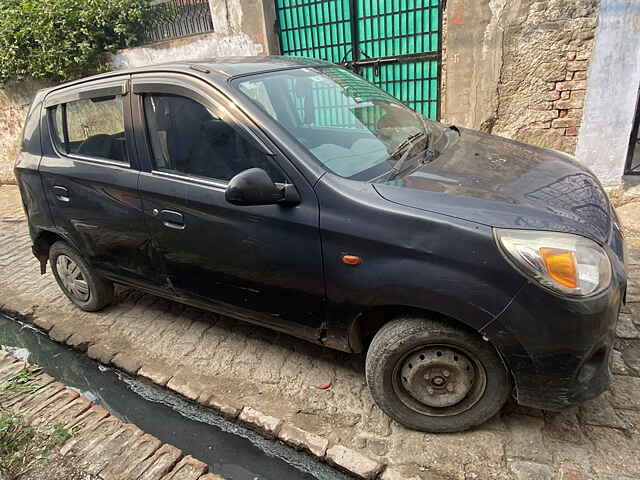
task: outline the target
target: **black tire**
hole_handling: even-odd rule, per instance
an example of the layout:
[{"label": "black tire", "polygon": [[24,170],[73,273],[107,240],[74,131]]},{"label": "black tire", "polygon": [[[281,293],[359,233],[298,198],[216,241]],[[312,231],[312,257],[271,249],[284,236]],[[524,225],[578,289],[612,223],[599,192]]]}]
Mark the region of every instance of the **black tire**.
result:
[{"label": "black tire", "polygon": [[[396,319],[385,325],[376,334],[368,350],[366,358],[366,379],[372,395],[378,406],[392,418],[406,427],[420,431],[437,433],[463,431],[483,423],[499,412],[509,397],[512,390],[512,379],[495,349],[476,333],[440,320],[407,317]],[[445,407],[432,405],[444,400],[457,403]],[[441,382],[451,382],[444,386],[453,392],[444,391]],[[429,405],[417,399],[417,395],[426,401]],[[446,373],[447,378],[442,377],[442,372]]]},{"label": "black tire", "polygon": [[[49,262],[55,278],[60,288],[71,301],[82,310],[92,312],[100,310],[112,303],[114,296],[114,288],[113,283],[96,274],[93,270],[76,250],[63,241],[59,241],[50,246],[49,257]],[[74,286],[68,288],[65,284],[65,273],[59,271],[59,265],[61,268],[68,257],[79,270],[78,280],[82,281],[86,286],[87,293],[81,292]],[[59,258],[62,263],[58,264]]]}]

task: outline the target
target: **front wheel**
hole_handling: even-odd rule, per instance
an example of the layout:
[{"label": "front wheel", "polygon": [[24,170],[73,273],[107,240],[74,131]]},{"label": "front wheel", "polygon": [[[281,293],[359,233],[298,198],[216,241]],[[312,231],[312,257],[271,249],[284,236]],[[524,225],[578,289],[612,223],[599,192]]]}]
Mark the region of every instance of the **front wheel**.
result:
[{"label": "front wheel", "polygon": [[378,406],[391,417],[406,427],[427,432],[453,432],[462,431],[483,423],[498,413],[510,395],[512,388],[511,376],[493,347],[473,332],[452,325],[444,321],[419,318],[399,318],[383,326],[375,336],[368,350],[366,360],[366,376],[370,391]]}]

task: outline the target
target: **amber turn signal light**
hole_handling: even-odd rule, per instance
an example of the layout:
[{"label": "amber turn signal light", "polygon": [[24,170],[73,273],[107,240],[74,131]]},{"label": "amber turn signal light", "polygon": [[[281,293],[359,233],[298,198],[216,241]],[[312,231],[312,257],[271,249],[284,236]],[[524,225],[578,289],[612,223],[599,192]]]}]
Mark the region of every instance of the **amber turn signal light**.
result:
[{"label": "amber turn signal light", "polygon": [[343,255],[342,258],[343,263],[349,265],[356,266],[362,263],[362,261],[360,257],[353,255]]},{"label": "amber turn signal light", "polygon": [[544,261],[545,265],[550,277],[557,282],[569,288],[577,289],[577,279],[576,264],[573,252],[561,249],[545,248],[540,248],[540,253]]}]

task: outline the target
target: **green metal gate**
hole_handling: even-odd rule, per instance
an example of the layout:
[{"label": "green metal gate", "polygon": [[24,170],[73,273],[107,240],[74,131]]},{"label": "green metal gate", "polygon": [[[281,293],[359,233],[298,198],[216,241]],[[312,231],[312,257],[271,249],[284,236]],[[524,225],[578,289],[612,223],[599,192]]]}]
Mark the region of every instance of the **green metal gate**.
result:
[{"label": "green metal gate", "polygon": [[303,56],[322,59],[345,65],[396,97],[415,110],[432,119],[440,119],[439,95],[441,62],[441,38],[442,0],[276,0],[276,7],[281,51],[283,55]]}]

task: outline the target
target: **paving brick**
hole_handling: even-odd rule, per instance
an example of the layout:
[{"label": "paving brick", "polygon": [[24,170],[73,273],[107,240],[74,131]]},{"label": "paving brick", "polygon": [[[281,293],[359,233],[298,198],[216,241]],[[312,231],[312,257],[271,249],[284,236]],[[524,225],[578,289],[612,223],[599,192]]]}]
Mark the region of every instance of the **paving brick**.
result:
[{"label": "paving brick", "polygon": [[117,418],[109,416],[83,429],[81,434],[67,441],[59,451],[64,455],[70,452],[80,456],[85,456],[112,434],[123,428],[122,423]]},{"label": "paving brick", "polygon": [[179,373],[173,377],[168,382],[166,387],[178,393],[191,400],[196,400],[199,396],[205,386],[196,381],[197,380],[186,375],[182,372]]},{"label": "paving brick", "polygon": [[627,368],[628,374],[636,377],[640,376],[640,343],[636,343],[631,345],[624,349],[621,356],[625,367]]},{"label": "paving brick", "polygon": [[93,340],[89,337],[88,337],[83,333],[75,332],[66,340],[66,344],[77,350],[84,352],[86,352],[91,345],[93,344]]},{"label": "paving brick", "polygon": [[507,458],[512,459],[521,459],[544,463],[548,463],[552,461],[551,453],[545,447],[542,431],[544,427],[544,419],[518,415],[511,415],[504,419],[510,433],[510,437],[506,443],[505,448]]},{"label": "paving brick", "polygon": [[65,388],[54,395],[35,404],[30,405],[20,411],[31,416],[40,416],[42,411],[50,408],[57,409],[63,407],[80,396],[77,392]]},{"label": "paving brick", "polygon": [[74,428],[81,431],[85,429],[91,429],[96,424],[109,416],[108,411],[102,407],[97,405],[92,405],[90,408],[78,416],[70,420],[64,427],[70,429]]},{"label": "paving brick", "polygon": [[57,423],[65,425],[77,418],[91,407],[91,402],[81,396],[53,413],[50,417],[46,419],[43,423]]},{"label": "paving brick", "polygon": [[327,450],[329,444],[328,440],[317,435],[301,429],[293,425],[285,423],[281,428],[277,437],[286,443],[295,447],[304,449],[319,457],[323,457]]},{"label": "paving brick", "polygon": [[180,460],[180,461],[169,473],[162,478],[162,480],[193,480],[198,478],[207,472],[208,466],[204,463],[190,456],[186,456]]},{"label": "paving brick", "polygon": [[123,479],[136,478],[135,472],[142,472],[146,461],[162,446],[162,442],[151,435],[146,434],[133,442],[126,451],[116,458],[112,460],[100,474],[104,480],[119,480]]},{"label": "paving brick", "polygon": [[627,428],[627,423],[619,417],[611,404],[611,395],[608,392],[590,401],[584,403],[579,410],[579,416],[582,423],[587,425],[602,426],[613,428]]},{"label": "paving brick", "polygon": [[105,345],[94,344],[89,346],[87,350],[87,355],[91,358],[103,364],[108,365],[112,362],[111,361],[118,352],[109,347]]},{"label": "paving brick", "polygon": [[594,444],[594,448],[592,454],[592,467],[598,475],[625,475],[640,478],[640,455],[637,454],[640,449],[638,441],[639,436],[633,435],[630,436],[619,430],[601,427],[585,427],[585,431],[587,435]]},{"label": "paving brick", "polygon": [[12,398],[11,399],[3,400],[3,405],[6,407],[13,407],[17,410],[24,410],[36,405],[43,401],[47,400],[61,391],[66,387],[58,382],[52,382],[52,383],[45,385],[33,392],[27,395],[19,394]]},{"label": "paving brick", "polygon": [[147,364],[143,364],[138,371],[138,375],[148,379],[154,383],[161,386],[165,386],[170,379],[174,376],[168,371],[167,367],[162,367],[158,366],[155,362],[151,362]]},{"label": "paving brick", "polygon": [[121,428],[98,444],[97,443],[96,447],[85,456],[85,470],[89,473],[98,474],[112,462],[116,458],[120,457],[128,447],[145,434],[141,429],[134,425],[126,424]]},{"label": "paving brick", "polygon": [[142,365],[142,361],[132,355],[125,353],[118,353],[113,357],[112,362],[116,367],[125,372],[133,376],[135,376]]},{"label": "paving brick", "polygon": [[640,410],[640,378],[638,378],[627,376],[616,376],[611,386],[612,397],[611,400],[614,407],[626,409]]},{"label": "paving brick", "polygon": [[366,479],[373,479],[379,474],[383,467],[381,463],[371,459],[353,450],[340,445],[336,445],[328,449],[326,453],[326,458],[330,463],[348,471],[359,477]]},{"label": "paving brick", "polygon": [[206,394],[200,396],[198,400],[201,404],[212,408],[216,410],[225,416],[225,417],[233,419],[237,417],[241,411],[242,407],[237,407],[217,397],[215,394],[210,395]]},{"label": "paving brick", "polygon": [[55,380],[49,376],[41,373],[36,375],[35,380],[35,390],[31,392],[16,392],[4,391],[3,396],[2,403],[4,407],[9,407],[21,403],[31,399],[37,395],[42,394],[42,390],[56,383]]},{"label": "paving brick", "polygon": [[381,476],[381,480],[421,480],[422,477],[420,476],[419,472],[406,473],[407,466],[402,467],[386,467]]},{"label": "paving brick", "polygon": [[553,472],[550,465],[524,461],[510,462],[509,467],[514,476],[515,480],[553,480]]},{"label": "paving brick", "polygon": [[620,314],[618,320],[616,327],[616,334],[619,338],[632,339],[640,339],[640,330],[635,325],[633,321],[633,316],[628,314]]},{"label": "paving brick", "polygon": [[74,332],[67,326],[62,324],[58,324],[53,327],[49,332],[49,336],[54,340],[60,343],[65,343],[67,339],[71,337]]},{"label": "paving brick", "polygon": [[80,395],[76,392],[68,389],[65,389],[47,401],[43,403],[39,409],[26,412],[33,416],[31,424],[35,426],[46,423],[51,419],[56,417],[58,412],[79,398]]},{"label": "paving brick", "polygon": [[582,467],[577,465],[561,465],[559,472],[559,480],[592,480],[593,476]]},{"label": "paving brick", "polygon": [[178,462],[182,455],[180,450],[170,445],[164,444],[150,457],[139,465],[129,474],[131,479],[142,480],[159,480],[170,471],[173,466]]},{"label": "paving brick", "polygon": [[0,368],[0,383],[4,383],[20,373],[24,368],[24,363],[17,361],[7,362],[3,364]]},{"label": "paving brick", "polygon": [[282,423],[282,419],[264,414],[250,407],[244,407],[240,413],[238,418],[252,428],[260,431],[265,434],[272,436],[276,436]]},{"label": "paving brick", "polygon": [[572,408],[557,412],[549,412],[545,413],[545,425],[543,433],[543,438],[549,438],[566,443],[581,444],[588,443],[582,432],[580,424],[577,415],[577,408]]}]

